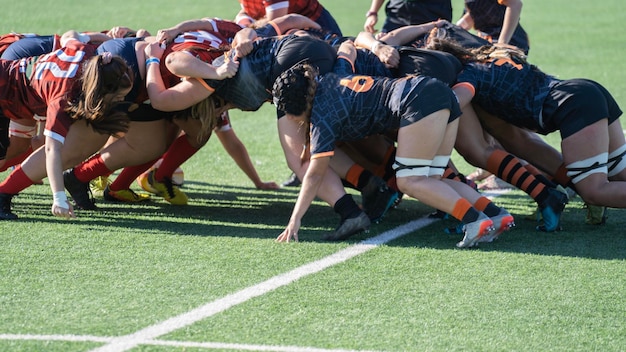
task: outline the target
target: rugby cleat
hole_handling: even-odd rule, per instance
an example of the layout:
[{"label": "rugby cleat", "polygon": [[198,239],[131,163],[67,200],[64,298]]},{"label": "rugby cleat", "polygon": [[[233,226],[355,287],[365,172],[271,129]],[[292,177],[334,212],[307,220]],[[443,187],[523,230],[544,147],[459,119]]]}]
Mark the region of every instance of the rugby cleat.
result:
[{"label": "rugby cleat", "polygon": [[0,220],[14,220],[18,219],[18,216],[11,211],[12,202],[12,198],[16,195],[12,194],[4,193],[0,193]]},{"label": "rugby cleat", "polygon": [[489,218],[485,217],[479,219],[475,221],[464,225],[464,238],[459,242],[456,245],[457,248],[469,248],[474,246],[480,239],[482,237],[496,231],[493,221]]},{"label": "rugby cleat", "polygon": [[323,237],[324,240],[333,241],[341,241],[346,239],[355,234],[368,230],[371,222],[368,216],[362,211],[359,215],[353,218],[344,219],[337,228],[333,232],[328,234]]},{"label": "rugby cleat", "polygon": [[555,188],[548,188],[549,195],[546,200],[539,205],[538,215],[540,214],[543,220],[543,224],[536,227],[536,229],[545,232],[550,232],[559,231],[562,229],[560,223],[560,218],[565,206],[568,202],[568,195]]},{"label": "rugby cleat", "polygon": [[388,210],[394,206],[398,198],[398,192],[389,187],[384,180],[376,176],[372,176],[361,192],[362,195],[363,209],[372,222],[376,223],[380,222]]},{"label": "rugby cleat", "polygon": [[104,193],[103,193],[107,186],[111,184],[111,182],[108,176],[99,176],[92,180],[91,180],[89,184],[92,194],[100,196],[103,196]]},{"label": "rugby cleat", "polygon": [[110,201],[130,203],[136,203],[150,200],[150,195],[143,193],[139,194],[130,189],[124,189],[116,191],[110,190],[108,185],[103,192],[104,199]]},{"label": "rugby cleat", "polygon": [[498,238],[502,233],[509,230],[515,226],[514,218],[508,211],[501,207],[500,213],[497,215],[491,218],[494,224],[495,230],[486,235],[482,236],[477,242],[492,242]]},{"label": "rugby cleat", "polygon": [[98,209],[92,196],[89,182],[82,182],[76,178],[73,168],[69,170],[66,170],[63,174],[64,185],[70,194],[74,201],[74,209],[92,210],[96,210]]},{"label": "rugby cleat", "polygon": [[[187,195],[179,189],[179,187],[173,184],[171,179],[167,177],[164,178],[162,182],[157,181],[155,178],[156,169],[148,172],[144,179],[141,180],[142,188],[149,191],[152,189],[155,191],[154,193],[162,197],[167,201],[173,205],[187,205],[188,201]],[[144,181],[146,183],[146,187],[143,186]]]}]

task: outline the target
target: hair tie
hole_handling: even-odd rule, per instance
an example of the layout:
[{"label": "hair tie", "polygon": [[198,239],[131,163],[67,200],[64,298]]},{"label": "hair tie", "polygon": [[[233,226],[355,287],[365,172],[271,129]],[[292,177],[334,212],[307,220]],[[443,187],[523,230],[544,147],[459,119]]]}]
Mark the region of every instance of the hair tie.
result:
[{"label": "hair tie", "polygon": [[112,60],[113,55],[109,52],[104,52],[101,54],[102,60],[102,62],[104,65],[109,64]]}]

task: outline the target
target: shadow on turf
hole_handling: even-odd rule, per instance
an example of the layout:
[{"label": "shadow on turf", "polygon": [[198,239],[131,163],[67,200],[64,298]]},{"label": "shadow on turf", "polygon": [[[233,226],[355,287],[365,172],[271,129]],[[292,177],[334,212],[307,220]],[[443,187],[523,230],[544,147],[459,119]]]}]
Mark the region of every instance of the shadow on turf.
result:
[{"label": "shadow on turf", "polygon": [[[217,185],[200,182],[187,182],[184,189],[190,200],[190,204],[186,206],[173,206],[155,195],[151,201],[140,204],[111,203],[98,199],[99,211],[77,211],[79,218],[73,220],[87,231],[98,231],[104,228],[115,227],[145,231],[152,229],[174,235],[209,236],[229,236],[233,237],[275,239],[286,226],[300,188],[284,188],[273,191],[265,191],[244,187]],[[523,212],[534,207],[532,200],[525,195],[503,194],[496,201],[510,210],[516,219],[516,228],[503,234],[497,242],[481,244],[477,250],[593,258],[598,259],[626,259],[626,235],[621,230],[626,224],[619,215],[624,210],[611,210],[607,225],[595,226],[584,224],[585,211],[580,201],[570,202],[563,215],[564,232],[544,233],[535,230],[536,221],[525,219],[529,214]],[[423,229],[417,230],[387,244],[391,246],[415,247],[453,250],[455,244],[463,235],[444,231],[459,224],[457,220],[440,220]],[[349,239],[348,243],[355,243],[428,215],[433,210],[414,200],[404,200],[398,208],[390,211],[382,223],[372,225],[369,232],[356,235]],[[300,242],[322,242],[322,236],[336,227],[340,218],[325,203],[315,202],[303,220],[303,228],[300,232]],[[18,198],[14,207],[21,221],[29,221],[57,223],[62,220],[50,217],[49,208],[40,206],[49,202],[49,196],[41,194],[34,194],[27,197],[35,203]],[[358,194],[354,200],[360,201]]]}]

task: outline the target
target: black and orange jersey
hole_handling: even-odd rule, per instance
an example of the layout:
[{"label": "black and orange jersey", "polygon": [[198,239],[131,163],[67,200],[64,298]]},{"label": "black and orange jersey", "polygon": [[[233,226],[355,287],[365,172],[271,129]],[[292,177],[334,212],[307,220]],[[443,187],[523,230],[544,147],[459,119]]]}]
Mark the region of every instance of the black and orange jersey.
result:
[{"label": "black and orange jersey", "polygon": [[[501,0],[465,0],[465,6],[469,11],[474,23],[474,28],[478,31],[478,35],[492,42],[496,42],[501,32],[507,7],[501,4]],[[522,26],[518,23],[509,44],[518,47],[528,54],[529,46],[529,41],[528,36]]]},{"label": "black and orange jersey", "polygon": [[426,76],[409,76],[400,78],[375,77],[345,73],[352,72],[352,64],[341,57],[336,63],[334,72],[320,77],[310,118],[311,126],[311,158],[333,155],[336,143],[340,141],[354,141],[372,135],[385,133],[418,121],[429,114],[441,109],[449,109],[451,113],[449,122],[460,116],[460,110],[454,94],[442,81]]},{"label": "black and orange jersey", "polygon": [[203,80],[206,88],[223,99],[235,105],[238,109],[246,111],[256,111],[266,102],[271,101],[272,97],[271,92],[275,79],[283,72],[297,63],[305,60],[317,67],[322,74],[331,71],[335,61],[336,51],[327,43],[314,37],[304,36],[288,36],[280,38],[275,37],[262,39],[255,42],[252,52],[240,60],[238,72],[234,77],[222,80],[213,80],[207,79]]},{"label": "black and orange jersey", "polygon": [[470,85],[474,91],[473,102],[479,105],[488,112],[519,126],[525,127],[538,132],[544,133],[551,132],[544,130],[541,113],[543,103],[553,85],[559,82],[559,80],[539,70],[535,67],[526,63],[518,63],[508,59],[494,59],[488,62],[474,62],[465,65],[463,71],[458,75],[456,85]]}]

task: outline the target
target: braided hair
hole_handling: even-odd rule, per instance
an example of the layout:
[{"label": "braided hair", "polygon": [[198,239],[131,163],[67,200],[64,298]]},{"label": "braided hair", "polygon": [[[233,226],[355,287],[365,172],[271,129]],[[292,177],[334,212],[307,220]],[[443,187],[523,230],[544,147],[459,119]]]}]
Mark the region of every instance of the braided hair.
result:
[{"label": "braided hair", "polygon": [[273,101],[278,110],[284,111],[285,113],[298,116],[303,114],[310,115],[317,86],[316,78],[318,73],[317,69],[307,62],[302,62],[293,66],[279,75],[275,81],[272,88]]},{"label": "braided hair", "polygon": [[[307,147],[310,141],[310,118],[317,86],[317,80],[318,70],[309,63],[305,61],[297,64],[280,74],[273,84],[272,95],[273,93],[273,102],[277,109],[291,115],[299,116],[304,114],[305,119],[302,124],[305,129],[305,138]],[[304,162],[306,158],[306,153],[309,148],[304,148],[301,158]]]}]

